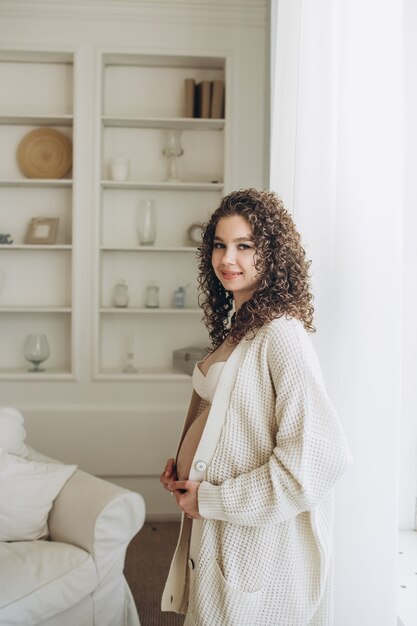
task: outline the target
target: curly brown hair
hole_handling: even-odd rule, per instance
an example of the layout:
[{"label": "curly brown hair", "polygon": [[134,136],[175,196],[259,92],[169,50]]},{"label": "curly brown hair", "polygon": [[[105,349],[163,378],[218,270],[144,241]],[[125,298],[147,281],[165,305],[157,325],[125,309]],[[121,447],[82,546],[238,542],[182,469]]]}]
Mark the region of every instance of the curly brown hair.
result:
[{"label": "curly brown hair", "polygon": [[[313,323],[313,310],[309,273],[311,261],[307,261],[305,251],[302,246],[300,236],[289,213],[285,209],[282,200],[273,192],[250,188],[233,192],[223,198],[207,223],[203,225],[202,243],[197,252],[199,273],[198,280],[200,290],[199,303],[205,313],[203,319],[209,331],[213,349],[219,346],[227,336],[231,343],[236,344],[246,335],[270,321],[283,315],[299,319],[308,332],[316,332]],[[211,261],[216,226],[220,218],[233,216],[239,215],[245,218],[251,226],[255,248],[255,265],[258,275],[256,288],[250,299],[243,303],[236,313],[230,316],[233,306],[233,292],[226,291],[214,272]]]}]

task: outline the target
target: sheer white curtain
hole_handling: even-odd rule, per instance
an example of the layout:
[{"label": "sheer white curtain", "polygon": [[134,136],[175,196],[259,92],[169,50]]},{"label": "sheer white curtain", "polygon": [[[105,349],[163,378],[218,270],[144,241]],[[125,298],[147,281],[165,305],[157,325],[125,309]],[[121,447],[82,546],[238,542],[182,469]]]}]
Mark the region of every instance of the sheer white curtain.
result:
[{"label": "sheer white curtain", "polygon": [[313,281],[318,332],[314,339],[321,358],[329,390],[343,422],[355,462],[338,487],[335,536],[336,568],[336,626],[393,626],[396,622],[396,572],[398,509],[399,429],[400,420],[403,250],[402,245],[402,187],[403,165],[402,128],[402,3],[395,0],[272,0],[274,61],[271,65],[272,76],[270,186],[281,194],[295,218],[313,262]]},{"label": "sheer white curtain", "polygon": [[404,77],[405,84],[404,157],[404,282],[404,340],[403,363],[403,400],[401,444],[400,497],[400,529],[410,529],[417,524],[417,510],[416,506],[417,490],[417,390],[416,386],[417,366],[417,330],[416,326],[417,312],[417,248],[416,243],[417,221],[417,188],[416,181],[417,159],[417,83],[416,79],[417,69],[417,3],[413,0],[404,0],[404,41],[405,55],[404,64],[405,68]]}]

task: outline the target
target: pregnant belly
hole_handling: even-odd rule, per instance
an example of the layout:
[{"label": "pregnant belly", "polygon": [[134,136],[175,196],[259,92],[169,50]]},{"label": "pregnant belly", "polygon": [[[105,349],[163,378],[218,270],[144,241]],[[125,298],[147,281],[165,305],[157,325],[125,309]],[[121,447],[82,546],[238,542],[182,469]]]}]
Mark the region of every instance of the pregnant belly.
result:
[{"label": "pregnant belly", "polygon": [[189,476],[191,465],[205,426],[210,407],[206,407],[202,413],[195,419],[186,432],[177,456],[176,467],[179,480],[187,480]]}]

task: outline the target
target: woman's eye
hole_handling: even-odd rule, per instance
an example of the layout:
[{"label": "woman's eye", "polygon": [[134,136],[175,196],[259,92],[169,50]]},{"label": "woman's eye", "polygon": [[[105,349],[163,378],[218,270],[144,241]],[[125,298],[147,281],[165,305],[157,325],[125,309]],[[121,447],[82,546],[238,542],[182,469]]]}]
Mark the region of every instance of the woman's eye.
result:
[{"label": "woman's eye", "polygon": [[[244,251],[248,250],[253,249],[253,246],[250,244],[241,243],[237,245],[237,249],[240,250]],[[219,242],[215,242],[214,244],[213,242],[213,249],[223,249],[226,247],[224,243]]]}]

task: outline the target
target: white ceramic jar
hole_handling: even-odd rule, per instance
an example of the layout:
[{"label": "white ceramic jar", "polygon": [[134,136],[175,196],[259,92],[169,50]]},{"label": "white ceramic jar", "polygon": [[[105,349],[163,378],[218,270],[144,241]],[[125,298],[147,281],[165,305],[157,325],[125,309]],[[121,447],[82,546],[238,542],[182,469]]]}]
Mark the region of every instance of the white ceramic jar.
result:
[{"label": "white ceramic jar", "polygon": [[128,287],[125,281],[121,278],[115,286],[113,292],[113,302],[116,307],[128,307],[129,298]]}]

